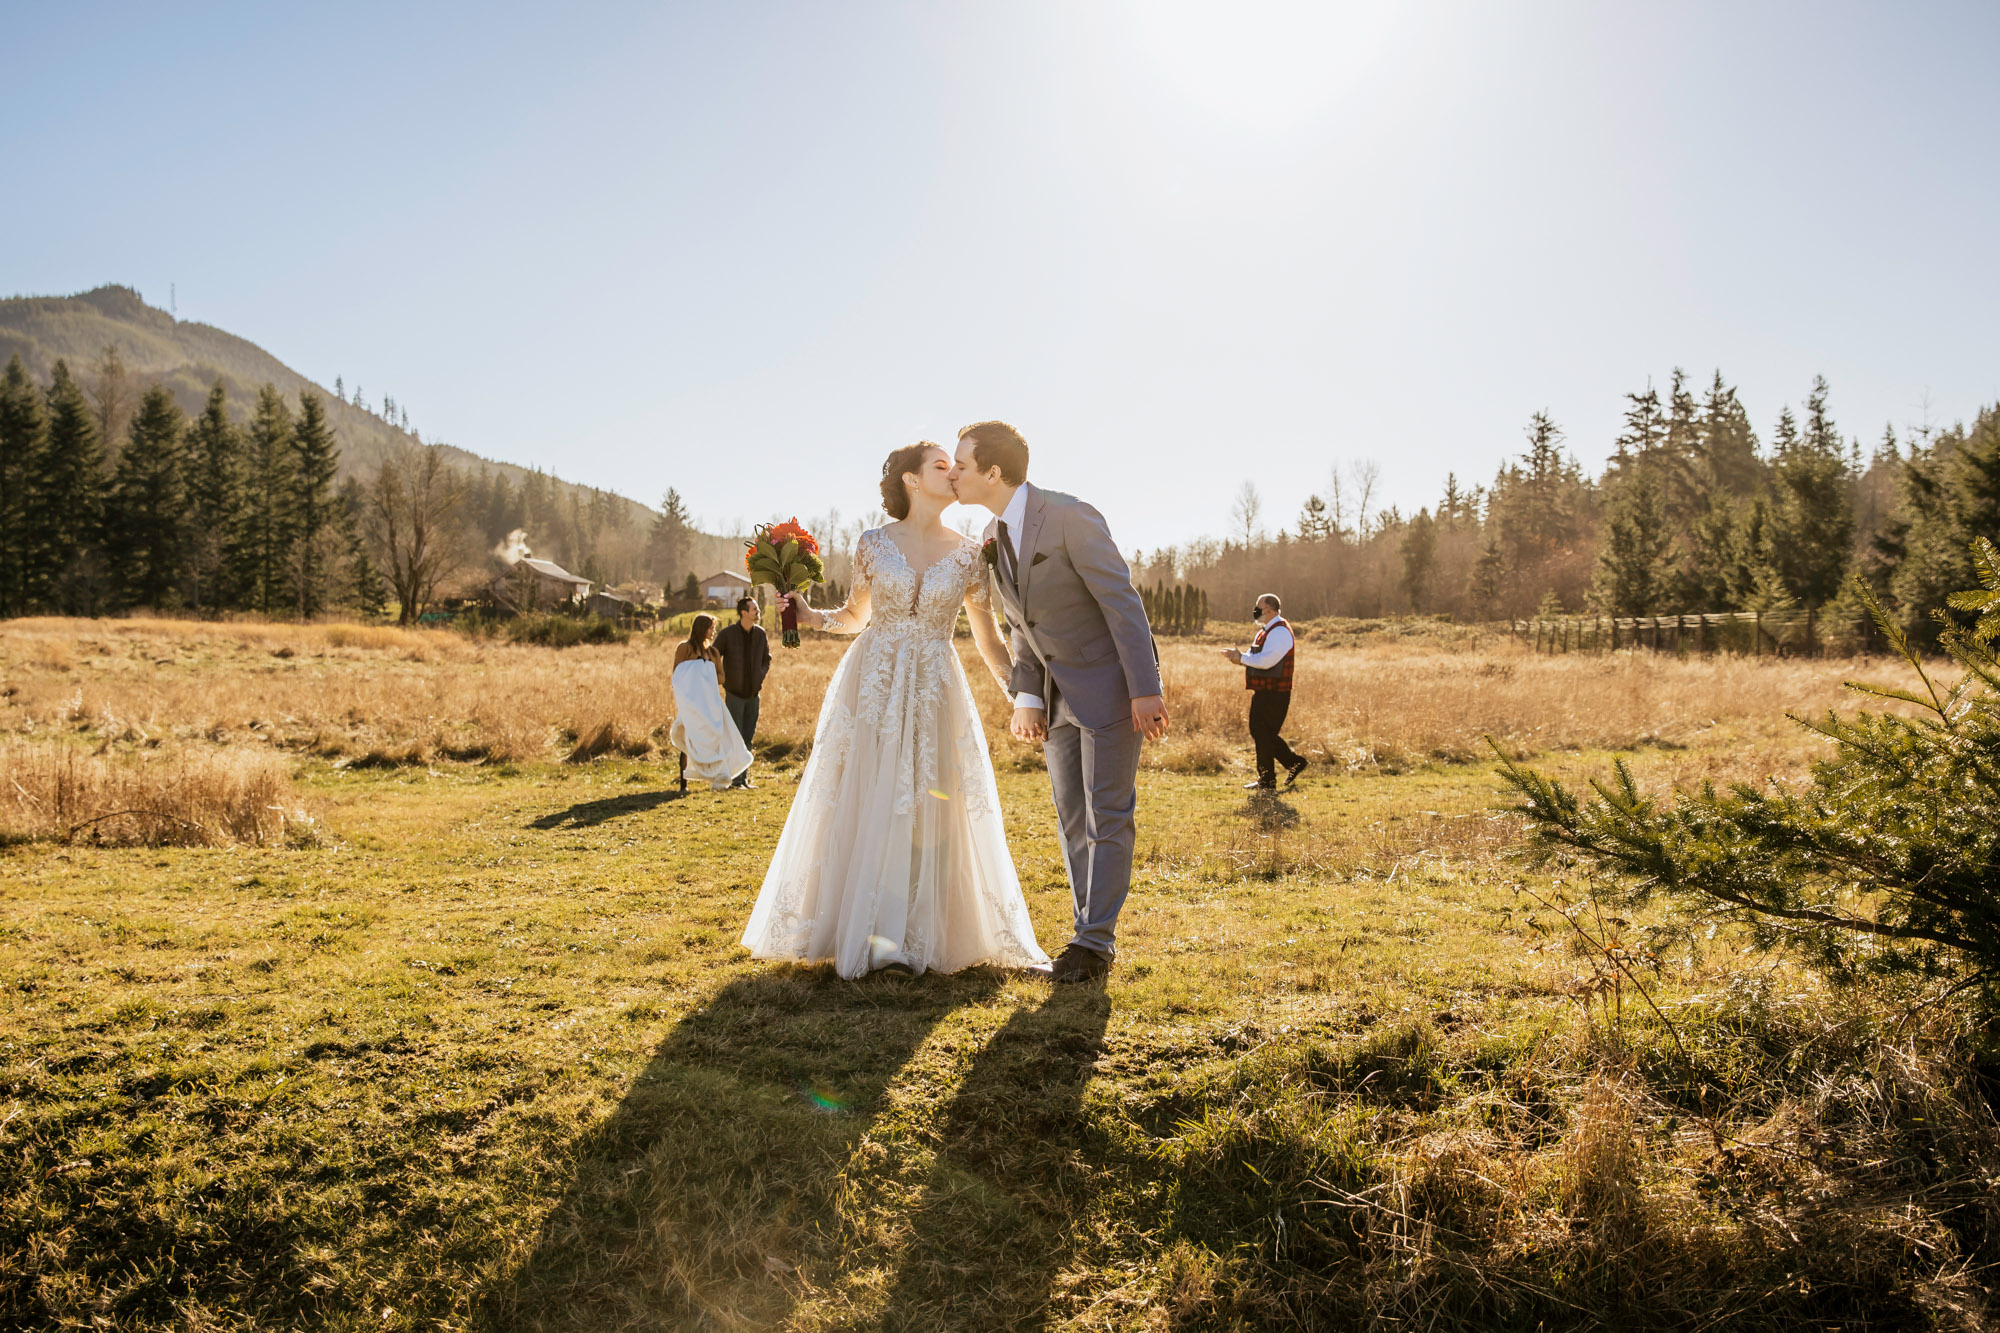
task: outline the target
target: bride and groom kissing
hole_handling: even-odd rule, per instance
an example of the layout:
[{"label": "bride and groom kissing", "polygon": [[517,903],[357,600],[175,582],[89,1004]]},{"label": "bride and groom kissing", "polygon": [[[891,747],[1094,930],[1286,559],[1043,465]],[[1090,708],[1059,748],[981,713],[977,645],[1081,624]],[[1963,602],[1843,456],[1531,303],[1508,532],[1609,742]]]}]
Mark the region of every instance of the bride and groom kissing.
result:
[{"label": "bride and groom kissing", "polygon": [[[893,523],[863,533],[854,550],[852,592],[838,609],[815,609],[796,593],[784,595],[804,624],[857,638],[832,676],[793,804],[742,940],[756,958],[832,963],[844,979],[884,970],[913,974],[986,964],[1048,971],[1058,983],[1103,977],[1115,957],[1115,929],[1129,887],[1135,837],[1135,785],[1142,738],[1163,738],[1168,728],[1155,646],[1140,598],[1101,514],[1085,502],[1028,483],[1029,446],[1013,426],[989,420],[962,429],[953,453],[927,441],[893,452],[883,466],[881,500]],[[952,639],[959,608],[966,608],[980,659],[1013,706],[1011,734],[1043,745],[1074,908],[1072,938],[1053,963],[1036,941],[1006,836],[984,731]],[[945,526],[942,513],[954,503],[982,506],[993,513],[983,541],[970,541]],[[1004,639],[993,617],[995,588],[1010,629]]]}]

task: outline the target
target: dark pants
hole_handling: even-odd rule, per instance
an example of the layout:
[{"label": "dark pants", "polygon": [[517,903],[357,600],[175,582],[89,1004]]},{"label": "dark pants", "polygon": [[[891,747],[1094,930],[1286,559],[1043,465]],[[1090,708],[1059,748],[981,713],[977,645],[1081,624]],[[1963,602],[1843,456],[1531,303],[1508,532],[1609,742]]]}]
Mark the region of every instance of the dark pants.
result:
[{"label": "dark pants", "polygon": [[1248,727],[1256,749],[1256,764],[1259,782],[1267,788],[1276,786],[1275,765],[1282,764],[1288,769],[1296,766],[1301,760],[1279,734],[1287,715],[1291,696],[1290,691],[1253,690],[1249,712]]},{"label": "dark pants", "polygon": [[736,724],[746,746],[751,745],[759,716],[759,697],[754,695],[745,697],[725,692],[725,705],[732,719]]}]

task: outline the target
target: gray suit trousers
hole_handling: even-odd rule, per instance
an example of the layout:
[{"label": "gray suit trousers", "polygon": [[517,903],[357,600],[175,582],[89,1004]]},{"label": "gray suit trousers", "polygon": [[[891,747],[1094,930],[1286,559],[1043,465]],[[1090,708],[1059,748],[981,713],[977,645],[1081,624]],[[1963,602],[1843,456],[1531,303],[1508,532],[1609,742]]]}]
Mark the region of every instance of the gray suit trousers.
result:
[{"label": "gray suit trousers", "polygon": [[1062,707],[1059,720],[1052,720],[1043,746],[1074,903],[1074,942],[1107,955],[1113,954],[1116,921],[1128,892],[1135,845],[1135,783],[1142,741],[1128,714],[1110,727],[1091,728],[1081,725]]}]

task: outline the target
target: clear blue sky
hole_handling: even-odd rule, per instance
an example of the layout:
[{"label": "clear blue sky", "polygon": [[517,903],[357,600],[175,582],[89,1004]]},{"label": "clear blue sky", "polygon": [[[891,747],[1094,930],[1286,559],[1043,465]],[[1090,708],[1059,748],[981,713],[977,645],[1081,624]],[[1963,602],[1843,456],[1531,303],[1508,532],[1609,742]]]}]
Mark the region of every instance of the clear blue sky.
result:
[{"label": "clear blue sky", "polygon": [[1607,454],[1626,392],[1681,365],[1703,380],[1718,365],[1739,386],[1761,433],[1824,372],[1841,426],[1872,444],[1886,425],[1965,417],[2000,397],[2000,151],[2000,5],[1902,3],[1448,4],[1401,6],[1009,2],[973,4],[8,6],[0,117],[8,200],[0,212],[0,293],[67,293],[114,280],[258,342],[309,376],[397,396],[426,435],[653,501],[673,483],[705,520],[869,508],[880,459],[893,446],[991,415],[1015,420],[1034,445],[1036,479],[1099,501],[1128,550],[1224,530],[1240,482],[1255,480],[1274,522],[1288,521],[1337,460],[1378,459],[1385,502],[1430,503],[1448,471],[1487,481],[1533,410],[1551,410],[1587,466]]}]

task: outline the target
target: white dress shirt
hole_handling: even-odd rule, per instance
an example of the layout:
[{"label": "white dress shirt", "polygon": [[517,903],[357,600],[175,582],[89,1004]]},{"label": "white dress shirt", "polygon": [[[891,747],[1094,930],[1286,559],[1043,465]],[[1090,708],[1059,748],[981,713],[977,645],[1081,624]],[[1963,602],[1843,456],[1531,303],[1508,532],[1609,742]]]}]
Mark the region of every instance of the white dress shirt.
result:
[{"label": "white dress shirt", "polygon": [[1248,667],[1263,668],[1275,665],[1294,647],[1294,638],[1288,626],[1282,623],[1271,626],[1265,637],[1263,649],[1254,652],[1246,651],[1241,654],[1240,663]]},{"label": "white dress shirt", "polygon": [[[1014,489],[1011,499],[999,518],[1005,529],[1005,539],[1014,558],[1012,562],[1018,568],[1020,549],[1020,532],[1025,519],[1026,483]],[[1025,693],[1015,695],[1014,707],[1046,711],[1045,701],[1040,697]]]}]

